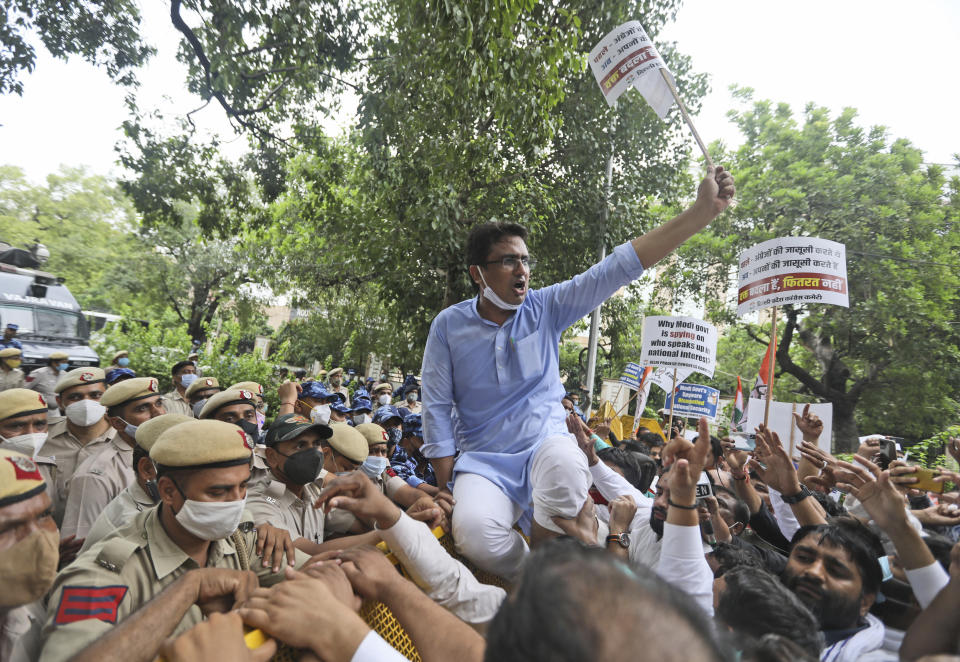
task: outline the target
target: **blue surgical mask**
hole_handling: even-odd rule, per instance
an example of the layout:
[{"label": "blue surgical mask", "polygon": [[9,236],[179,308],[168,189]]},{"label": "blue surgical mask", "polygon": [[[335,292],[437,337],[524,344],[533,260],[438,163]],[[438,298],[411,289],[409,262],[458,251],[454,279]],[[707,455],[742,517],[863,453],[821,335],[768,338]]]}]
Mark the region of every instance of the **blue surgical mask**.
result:
[{"label": "blue surgical mask", "polygon": [[188,373],[181,376],[180,383],[184,388],[188,388],[198,377],[198,375],[194,373]]},{"label": "blue surgical mask", "polygon": [[63,363],[59,363],[57,367],[59,371],[63,372],[68,370],[70,365],[67,361]]},{"label": "blue surgical mask", "polygon": [[135,439],[136,432],[139,426],[135,426],[125,421],[124,419],[120,418],[120,420],[124,422],[125,426],[124,433],[131,439]]},{"label": "blue surgical mask", "polygon": [[208,399],[202,399],[192,405],[192,408],[194,417],[199,419],[202,410]]},{"label": "blue surgical mask", "polygon": [[373,456],[369,456],[360,467],[363,473],[373,480],[376,480],[386,469],[388,462],[387,457]]},{"label": "blue surgical mask", "polygon": [[118,359],[117,363],[122,367],[126,367],[130,364],[130,359],[127,357],[122,357]]}]

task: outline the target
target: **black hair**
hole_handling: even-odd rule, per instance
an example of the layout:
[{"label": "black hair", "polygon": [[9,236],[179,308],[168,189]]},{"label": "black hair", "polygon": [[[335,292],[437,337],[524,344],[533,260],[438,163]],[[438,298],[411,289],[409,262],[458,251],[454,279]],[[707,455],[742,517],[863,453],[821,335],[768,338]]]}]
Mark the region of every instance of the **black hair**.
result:
[{"label": "black hair", "polygon": [[711,434],[710,439],[710,443],[711,451],[714,457],[715,462],[720,460],[724,457],[723,452],[723,448],[721,440],[717,437]]},{"label": "black hair", "polygon": [[489,222],[475,226],[470,232],[467,241],[466,256],[468,265],[483,265],[494,245],[507,237],[515,236],[526,241],[528,234],[527,228],[517,224],[498,222]]},{"label": "black hair", "polygon": [[840,517],[847,514],[847,510],[841,505],[826,493],[814,490],[812,492],[813,497],[824,509],[828,517]]},{"label": "black hair", "polygon": [[648,455],[650,450],[648,445],[638,441],[635,439],[625,439],[621,444],[620,448],[634,453],[638,453],[644,455]]},{"label": "black hair", "polygon": [[758,552],[751,546],[737,546],[731,543],[720,542],[706,555],[719,566],[714,572],[714,578],[722,577],[728,572],[740,567],[764,569],[763,561]]},{"label": "black hair", "polygon": [[598,451],[598,456],[601,461],[610,462],[618,467],[623,471],[625,479],[639,491],[646,492],[656,473],[656,463],[648,456],[629,451],[624,448],[605,448]]},{"label": "black hair", "polygon": [[665,445],[663,438],[658,434],[653,432],[641,433],[637,438],[639,441],[646,444],[651,448]]},{"label": "black hair", "polygon": [[758,639],[748,642],[742,651],[742,662],[819,662],[819,655],[811,655],[795,642],[784,636],[770,633],[764,635]]},{"label": "black hair", "polygon": [[860,574],[864,594],[877,594],[882,580],[882,571],[877,559],[884,554],[882,544],[877,537],[855,519],[850,517],[832,518],[827,524],[807,525],[798,529],[791,540],[791,552],[798,542],[810,536],[817,538],[818,544],[826,543],[847,552]]},{"label": "black hair", "polygon": [[953,546],[953,542],[945,536],[935,533],[927,531],[923,539],[924,542],[935,558],[945,570],[949,570],[951,560],[950,555]]},{"label": "black hair", "polygon": [[194,366],[193,362],[184,360],[186,361],[180,361],[174,364],[171,370],[171,375],[176,376],[179,371],[188,366]]},{"label": "black hair", "polygon": [[135,444],[133,448],[132,466],[134,471],[135,475],[139,475],[138,467],[140,459],[149,458],[149,452],[142,448],[139,444]]},{"label": "black hair", "polygon": [[776,634],[791,640],[812,656],[818,656],[824,644],[818,620],[796,595],[780,582],[773,574],[757,567],[737,567],[723,575],[726,587],[720,595],[717,605],[716,616],[736,633],[738,639],[746,637],[748,641],[757,641],[767,634]]},{"label": "black hair", "polygon": [[749,523],[751,517],[749,507],[733,490],[721,485],[713,485],[715,494],[722,493],[735,499],[732,511],[735,520],[745,525]]},{"label": "black hair", "polygon": [[[707,660],[719,662],[732,659],[730,652],[719,644],[702,610],[685,594],[670,586],[650,569],[643,566],[629,566],[599,548],[588,548],[572,538],[560,538],[538,546],[527,558],[520,579],[489,625],[484,660],[488,662],[522,662],[546,660],[553,662],[582,662],[612,658],[614,651],[626,656],[629,651],[643,650],[644,658],[696,662]],[[670,628],[672,637],[661,636],[664,628]],[[610,618],[610,607],[615,606],[617,617]],[[675,643],[678,638],[686,643],[679,649]]]}]

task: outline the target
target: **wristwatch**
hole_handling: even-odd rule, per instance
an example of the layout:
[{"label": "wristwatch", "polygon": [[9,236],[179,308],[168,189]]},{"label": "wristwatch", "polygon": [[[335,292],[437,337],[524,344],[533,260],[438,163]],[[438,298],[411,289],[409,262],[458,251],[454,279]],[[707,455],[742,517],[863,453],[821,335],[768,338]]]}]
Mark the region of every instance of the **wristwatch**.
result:
[{"label": "wristwatch", "polygon": [[628,549],[630,543],[629,538],[629,534],[625,532],[618,534],[611,534],[606,537],[606,543],[608,544],[612,542],[615,542],[625,549]]},{"label": "wristwatch", "polygon": [[804,485],[801,485],[801,488],[799,492],[793,496],[781,495],[782,501],[787,504],[793,505],[798,503],[808,497],[812,496],[812,492]]}]

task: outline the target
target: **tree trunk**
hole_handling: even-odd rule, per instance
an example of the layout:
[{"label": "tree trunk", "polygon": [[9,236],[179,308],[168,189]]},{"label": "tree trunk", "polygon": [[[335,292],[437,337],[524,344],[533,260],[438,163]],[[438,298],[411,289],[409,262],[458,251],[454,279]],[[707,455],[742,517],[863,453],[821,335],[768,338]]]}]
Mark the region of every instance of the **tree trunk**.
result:
[{"label": "tree trunk", "polygon": [[835,452],[844,453],[855,453],[859,446],[859,429],[854,416],[857,400],[845,399],[833,402],[833,448]]}]

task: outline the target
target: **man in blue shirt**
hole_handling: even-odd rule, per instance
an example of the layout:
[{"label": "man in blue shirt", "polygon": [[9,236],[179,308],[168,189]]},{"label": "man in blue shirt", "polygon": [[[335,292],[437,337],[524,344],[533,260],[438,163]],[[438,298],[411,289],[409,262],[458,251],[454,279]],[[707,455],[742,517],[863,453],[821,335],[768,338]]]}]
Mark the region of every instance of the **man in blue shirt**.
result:
[{"label": "man in blue shirt", "polygon": [[2,339],[0,339],[0,349],[11,348],[22,349],[22,344],[15,337],[19,327],[17,324],[9,323],[4,330]]},{"label": "man in blue shirt", "polygon": [[559,340],[563,331],[704,227],[725,210],[734,194],[733,178],[721,168],[711,168],[700,185],[694,205],[660,227],[616,248],[610,256],[573,279],[538,290],[529,290],[530,269],[535,262],[527,253],[525,228],[515,224],[489,223],[472,229],[467,246],[469,275],[481,291],[477,297],[444,309],[432,323],[422,362],[422,399],[425,442],[421,451],[434,465],[438,486],[444,489],[454,479],[453,535],[459,551],[480,567],[510,580],[516,578],[528,546],[513,526],[533,504],[534,539],[559,534],[584,506],[591,479],[585,458],[567,430],[561,400],[564,394],[558,368]]}]

